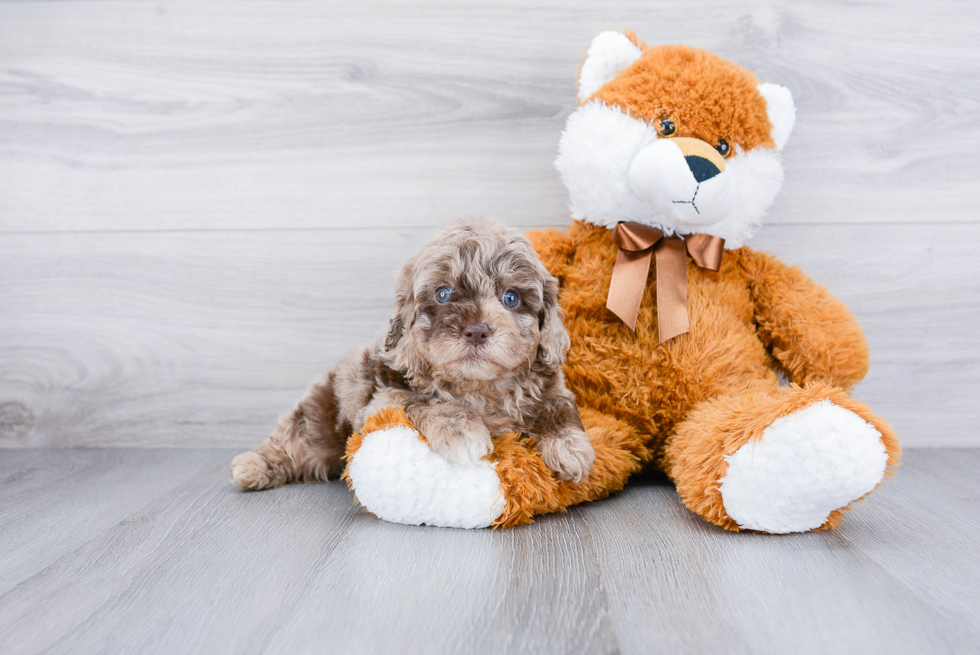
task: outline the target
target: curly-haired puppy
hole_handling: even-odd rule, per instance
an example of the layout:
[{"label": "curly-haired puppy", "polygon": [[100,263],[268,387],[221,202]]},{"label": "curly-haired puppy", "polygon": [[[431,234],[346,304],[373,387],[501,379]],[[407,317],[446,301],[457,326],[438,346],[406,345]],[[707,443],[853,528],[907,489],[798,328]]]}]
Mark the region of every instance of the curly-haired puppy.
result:
[{"label": "curly-haired puppy", "polygon": [[330,372],[314,383],[291,413],[281,419],[275,433],[258,448],[235,457],[231,466],[233,478],[244,489],[267,489],[290,482],[326,479],[341,474],[346,440],[371,415],[384,407],[401,405],[438,454],[453,462],[477,461],[493,450],[491,435],[514,431],[534,435],[544,461],[560,479],[580,481],[589,474],[595,456],[561,369],[570,342],[557,303],[558,284],[539,261],[530,243],[519,232],[487,219],[469,219],[456,222],[433,238],[404,267],[398,277],[395,306],[388,334],[369,347],[352,352]]}]

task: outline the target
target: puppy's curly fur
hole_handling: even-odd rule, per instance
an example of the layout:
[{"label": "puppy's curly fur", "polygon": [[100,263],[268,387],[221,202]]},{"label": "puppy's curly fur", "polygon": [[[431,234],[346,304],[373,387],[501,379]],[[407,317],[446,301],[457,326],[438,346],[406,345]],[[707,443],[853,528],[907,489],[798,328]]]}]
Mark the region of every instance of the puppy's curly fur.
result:
[{"label": "puppy's curly fur", "polygon": [[561,371],[569,345],[558,303],[558,282],[544,268],[527,239],[517,231],[489,219],[464,219],[443,230],[403,267],[398,279],[395,306],[387,336],[368,347],[354,351],[310,387],[291,413],[281,419],[275,433],[256,449],[237,456],[231,464],[233,478],[243,489],[267,489],[295,481],[321,480],[340,475],[347,437],[362,427],[366,418],[386,406],[401,405],[438,454],[453,462],[477,461],[493,450],[491,435],[520,431],[534,436],[545,463],[562,479],[580,481],[589,474],[595,455]]}]

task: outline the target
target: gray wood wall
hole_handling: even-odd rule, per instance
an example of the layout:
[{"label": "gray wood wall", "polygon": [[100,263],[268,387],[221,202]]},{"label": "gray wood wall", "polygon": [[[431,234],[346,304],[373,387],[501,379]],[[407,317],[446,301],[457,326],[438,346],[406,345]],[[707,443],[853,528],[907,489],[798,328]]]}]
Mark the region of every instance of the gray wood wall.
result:
[{"label": "gray wood wall", "polygon": [[574,75],[592,35],[607,28],[631,28],[650,43],[680,42],[714,50],[793,90],[799,107],[797,128],[785,152],[786,187],[753,245],[800,265],[848,303],[867,329],[873,368],[856,395],[890,420],[908,446],[980,445],[980,228],[976,198],[980,168],[980,6],[971,0],[932,2],[571,1],[461,2],[154,2],[149,1],[0,3],[0,446],[251,445],[264,436],[310,380],[349,348],[383,328],[390,309],[393,271],[437,225],[460,214],[493,214],[523,227],[567,224],[566,195],[551,164],[563,121],[575,105]]}]

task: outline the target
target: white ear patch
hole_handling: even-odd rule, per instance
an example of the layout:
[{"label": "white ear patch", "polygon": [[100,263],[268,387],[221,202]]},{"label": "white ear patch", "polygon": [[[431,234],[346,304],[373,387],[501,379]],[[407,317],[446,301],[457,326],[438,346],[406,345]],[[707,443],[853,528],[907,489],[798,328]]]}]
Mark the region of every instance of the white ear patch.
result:
[{"label": "white ear patch", "polygon": [[766,100],[768,117],[772,125],[771,135],[776,144],[776,150],[782,150],[786,143],[791,133],[795,123],[796,108],[790,90],[783,86],[769,83],[762,83],[756,87]]},{"label": "white ear patch", "polygon": [[578,98],[580,102],[584,102],[605,84],[615,78],[617,74],[641,57],[642,51],[630,39],[620,32],[612,31],[607,31],[599,34],[592,41],[586,59],[581,68],[579,80]]}]

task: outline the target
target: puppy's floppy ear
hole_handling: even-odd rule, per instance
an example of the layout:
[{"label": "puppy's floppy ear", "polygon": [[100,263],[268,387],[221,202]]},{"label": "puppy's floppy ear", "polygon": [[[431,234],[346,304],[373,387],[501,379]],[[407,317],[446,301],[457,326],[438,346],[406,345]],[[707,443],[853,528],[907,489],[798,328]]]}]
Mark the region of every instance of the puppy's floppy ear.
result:
[{"label": "puppy's floppy ear", "polygon": [[567,350],[570,346],[570,339],[568,333],[563,324],[561,310],[558,302],[559,286],[557,280],[548,274],[544,281],[544,306],[539,316],[540,330],[540,338],[537,358],[549,369],[557,369],[565,362]]},{"label": "puppy's floppy ear", "polygon": [[389,323],[389,330],[385,342],[385,350],[390,351],[395,348],[402,335],[404,323],[402,318],[397,311],[391,316]]},{"label": "puppy's floppy ear", "polygon": [[415,319],[415,303],[413,283],[415,257],[407,262],[398,275],[396,283],[395,308],[389,322],[389,330],[385,342],[385,350],[390,351],[394,349],[402,337],[412,325]]}]

